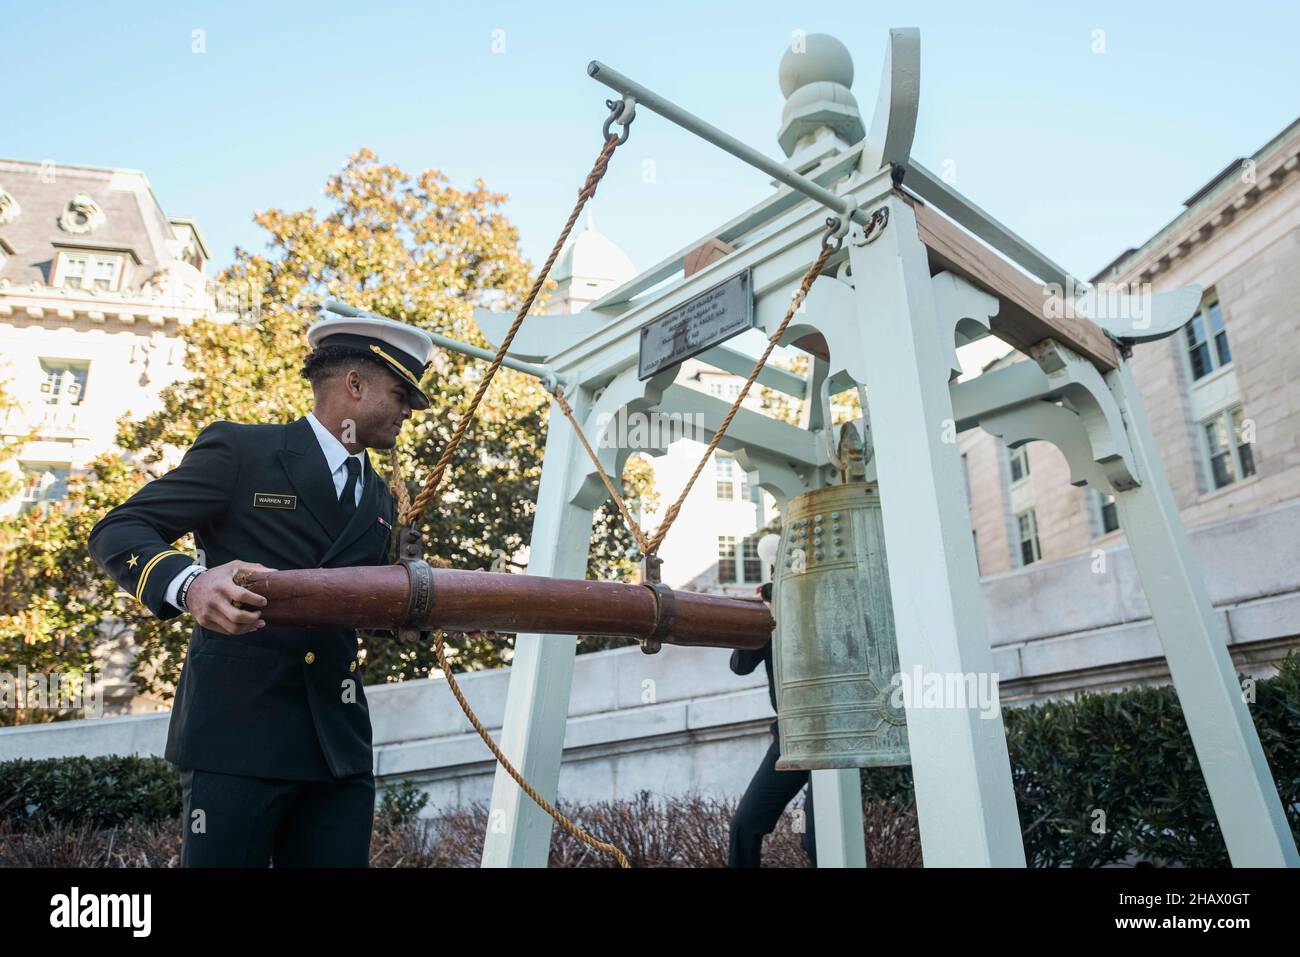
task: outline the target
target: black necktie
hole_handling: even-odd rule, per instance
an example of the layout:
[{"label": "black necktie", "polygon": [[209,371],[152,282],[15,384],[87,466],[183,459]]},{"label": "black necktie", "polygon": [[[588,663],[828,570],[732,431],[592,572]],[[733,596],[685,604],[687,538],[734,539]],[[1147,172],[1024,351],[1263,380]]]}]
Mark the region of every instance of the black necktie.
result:
[{"label": "black necktie", "polygon": [[339,502],[345,521],[350,520],[357,510],[356,499],[356,489],[361,470],[360,462],[354,457],[350,456],[345,461],[348,473],[346,481],[340,497]]}]

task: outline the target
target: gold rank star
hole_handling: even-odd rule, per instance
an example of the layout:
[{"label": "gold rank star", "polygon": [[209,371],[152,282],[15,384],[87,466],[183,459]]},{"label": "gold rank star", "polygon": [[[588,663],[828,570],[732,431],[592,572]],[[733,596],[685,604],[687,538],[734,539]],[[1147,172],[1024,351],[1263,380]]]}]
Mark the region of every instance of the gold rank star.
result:
[{"label": "gold rank star", "polygon": [[128,568],[135,568],[138,562],[138,558],[135,554],[131,554],[129,558],[128,563]]}]

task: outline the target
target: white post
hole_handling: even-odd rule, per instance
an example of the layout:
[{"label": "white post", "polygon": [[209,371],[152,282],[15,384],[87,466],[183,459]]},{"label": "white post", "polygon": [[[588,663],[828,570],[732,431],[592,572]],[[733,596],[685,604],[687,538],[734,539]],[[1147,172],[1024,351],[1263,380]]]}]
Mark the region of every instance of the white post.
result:
[{"label": "white post", "polygon": [[[519,634],[516,640],[500,742],[503,753],[541,795],[553,804],[557,796],[577,636]],[[575,468],[584,454],[575,434],[557,405],[552,403],[542,472],[530,546],[528,574],[585,579],[594,509],[570,503]],[[543,867],[547,866],[553,820],[526,795],[498,763],[496,770],[482,860],[483,867]],[[570,400],[578,422],[589,412],[590,395],[584,390]]]},{"label": "white post", "polygon": [[[862,227],[855,225],[847,238],[864,355],[863,359],[879,484],[901,671],[905,675],[973,675],[976,682],[993,681],[993,667],[948,386],[950,344],[942,344],[925,249],[918,236],[913,211],[892,194],[884,200],[890,213],[887,225],[871,243],[862,246]],[[923,707],[914,699],[906,711],[924,861],[929,866],[1024,866],[1025,860],[1000,709],[987,719],[973,700],[964,707]]]},{"label": "white post", "polygon": [[827,868],[861,868],[867,866],[862,808],[860,771],[855,769],[815,770],[811,772],[811,786],[813,790],[814,822],[818,869]]},{"label": "white post", "polygon": [[1127,421],[1127,430],[1142,485],[1115,495],[1118,514],[1148,601],[1195,750],[1233,866],[1300,867],[1296,845],[1227,648],[1227,635],[1211,604],[1199,564],[1194,557],[1136,386],[1127,362],[1105,377]]}]

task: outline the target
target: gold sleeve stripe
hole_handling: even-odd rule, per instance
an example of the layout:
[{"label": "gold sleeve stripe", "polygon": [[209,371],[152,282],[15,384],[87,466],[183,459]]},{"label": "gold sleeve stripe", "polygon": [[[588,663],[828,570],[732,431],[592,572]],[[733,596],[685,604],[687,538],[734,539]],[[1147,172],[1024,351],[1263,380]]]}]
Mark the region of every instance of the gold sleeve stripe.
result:
[{"label": "gold sleeve stripe", "polygon": [[137,585],[135,596],[136,600],[143,604],[142,596],[146,585],[147,580],[154,566],[163,558],[170,555],[185,555],[186,553],[176,549],[169,549],[161,552],[152,557],[146,564],[141,572]]},{"label": "gold sleeve stripe", "polygon": [[369,348],[382,357],[398,368],[395,369],[418,387],[419,382],[414,375],[399,362],[379,347],[373,344]]}]

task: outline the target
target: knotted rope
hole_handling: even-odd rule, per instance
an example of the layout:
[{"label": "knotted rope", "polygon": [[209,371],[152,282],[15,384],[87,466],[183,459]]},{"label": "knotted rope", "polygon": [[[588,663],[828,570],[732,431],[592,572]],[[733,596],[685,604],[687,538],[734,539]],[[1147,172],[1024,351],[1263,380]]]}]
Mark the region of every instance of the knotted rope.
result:
[{"label": "knotted rope", "polygon": [[[605,138],[601,149],[578,195],[578,200],[528,294],[516,314],[475,394],[459,420],[451,438],[414,500],[409,502],[395,447],[390,454],[391,483],[398,508],[399,523],[411,529],[422,519],[427,506],[440,487],[448,466],[476,413],[516,334],[530,311],[583,208],[595,192],[617,147],[626,141],[631,109],[626,102],[610,101],[611,115],[605,123]],[[542,797],[505,756],[472,710],[454,677],[445,655],[445,633],[440,630],[434,633],[434,650],[439,665],[451,691],[471,724],[499,763],[526,794],[572,836],[591,847],[613,855],[621,869],[631,867],[627,857],[617,846],[592,837]],[[623,123],[623,136],[608,133],[612,121]]]}]

